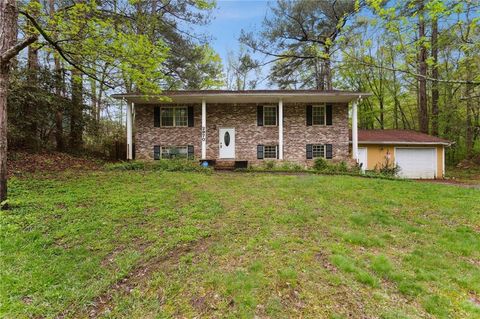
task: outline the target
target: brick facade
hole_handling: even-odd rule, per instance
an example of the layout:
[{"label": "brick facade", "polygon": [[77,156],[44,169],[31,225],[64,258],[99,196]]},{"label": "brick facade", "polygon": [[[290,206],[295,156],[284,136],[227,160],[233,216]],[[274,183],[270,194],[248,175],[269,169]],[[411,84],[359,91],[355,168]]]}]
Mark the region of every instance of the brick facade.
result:
[{"label": "brick facade", "polygon": [[[306,126],[306,104],[284,104],[284,160],[301,164],[311,164],[313,160],[306,160],[306,144],[333,144],[333,160],[347,160],[349,156],[349,135],[348,106],[344,104],[333,104],[332,126]],[[262,161],[257,159],[257,152],[256,148],[258,144],[269,145],[278,145],[278,126],[273,127],[257,126],[257,104],[236,105],[232,104],[207,104],[207,159],[217,159],[219,151],[219,128],[235,128],[236,160],[248,160],[252,165]],[[201,104],[194,105],[194,127],[165,128],[159,127],[154,127],[154,105],[135,105],[135,143],[137,159],[153,159],[153,145],[174,146],[193,145],[196,159],[201,157]]]}]

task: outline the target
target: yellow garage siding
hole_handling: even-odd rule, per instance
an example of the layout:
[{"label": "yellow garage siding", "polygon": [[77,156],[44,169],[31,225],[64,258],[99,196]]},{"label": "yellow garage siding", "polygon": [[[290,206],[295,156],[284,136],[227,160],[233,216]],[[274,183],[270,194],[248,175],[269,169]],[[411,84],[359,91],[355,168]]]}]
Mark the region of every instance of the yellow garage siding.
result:
[{"label": "yellow garage siding", "polygon": [[373,170],[377,167],[380,167],[385,161],[387,154],[389,154],[390,158],[390,163],[394,163],[395,160],[394,155],[394,151],[395,147],[432,147],[436,148],[437,152],[437,178],[443,178],[443,152],[444,146],[442,145],[435,146],[429,145],[401,145],[367,144],[363,144],[359,143],[359,147],[363,148],[367,148],[367,170]]},{"label": "yellow garage siding", "polygon": [[436,147],[437,149],[437,178],[443,178],[444,176],[444,169],[443,164],[444,166],[444,162],[443,158],[444,154],[443,149],[444,151],[444,146],[442,145],[440,145]]}]

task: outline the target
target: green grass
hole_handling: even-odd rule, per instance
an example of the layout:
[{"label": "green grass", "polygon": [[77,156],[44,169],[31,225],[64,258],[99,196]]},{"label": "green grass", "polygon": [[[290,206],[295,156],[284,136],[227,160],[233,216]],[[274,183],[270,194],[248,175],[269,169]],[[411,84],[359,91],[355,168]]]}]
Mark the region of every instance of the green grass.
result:
[{"label": "green grass", "polygon": [[[38,177],[12,180],[10,184],[10,210],[0,212],[0,317],[13,318],[65,316],[69,318],[87,317],[93,310],[99,318],[175,318],[180,317],[251,318],[255,316],[275,318],[359,318],[480,318],[480,306],[474,301],[480,299],[480,190],[443,185],[341,176],[242,174],[213,174],[149,171],[109,171],[80,174],[66,173],[54,179]],[[95,306],[100,299],[106,302],[102,307]]]}]

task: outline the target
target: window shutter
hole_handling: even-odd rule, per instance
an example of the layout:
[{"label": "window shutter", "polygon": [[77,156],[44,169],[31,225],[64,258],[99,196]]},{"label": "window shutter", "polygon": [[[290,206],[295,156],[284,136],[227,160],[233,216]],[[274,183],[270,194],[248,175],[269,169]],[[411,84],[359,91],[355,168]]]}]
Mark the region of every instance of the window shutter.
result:
[{"label": "window shutter", "polygon": [[257,106],[257,126],[263,126],[264,121],[263,116],[263,106]]},{"label": "window shutter", "polygon": [[192,145],[188,145],[187,147],[188,159],[194,159],[194,146]]},{"label": "window shutter", "polygon": [[264,145],[257,145],[257,159],[263,159],[264,157]]},{"label": "window shutter", "polygon": [[279,145],[276,145],[276,159],[279,159]]},{"label": "window shutter", "polygon": [[332,144],[326,144],[325,146],[325,150],[326,158],[328,159],[332,159],[333,155],[333,149]]},{"label": "window shutter", "polygon": [[313,157],[313,145],[311,144],[307,144],[306,147],[306,159],[312,159]]},{"label": "window shutter", "polygon": [[307,105],[306,108],[306,125],[308,126],[312,126],[313,121],[312,120],[312,105]]},{"label": "window shutter", "polygon": [[161,107],[158,106],[154,107],[154,127],[160,127],[160,108]]},{"label": "window shutter", "polygon": [[155,145],[154,148],[154,160],[159,160],[160,158],[160,147],[159,145]]},{"label": "window shutter", "polygon": [[332,125],[332,106],[331,104],[327,104],[326,107],[326,125]]},{"label": "window shutter", "polygon": [[194,127],[194,108],[193,106],[189,106],[188,109],[188,127]]}]

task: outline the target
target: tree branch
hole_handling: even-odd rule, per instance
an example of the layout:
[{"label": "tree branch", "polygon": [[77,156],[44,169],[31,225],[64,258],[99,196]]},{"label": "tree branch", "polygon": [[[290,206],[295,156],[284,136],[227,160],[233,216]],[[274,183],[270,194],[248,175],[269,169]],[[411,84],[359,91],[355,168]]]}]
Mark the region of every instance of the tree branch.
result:
[{"label": "tree branch", "polygon": [[[468,80],[449,80],[439,79],[433,78],[429,76],[422,75],[418,73],[407,70],[400,69],[393,67],[384,66],[380,66],[374,63],[370,63],[362,60],[355,56],[351,55],[344,51],[342,53],[349,57],[354,59],[358,63],[365,66],[392,71],[401,72],[399,73],[409,74],[416,77],[425,79],[433,82],[448,83],[465,84],[480,85],[480,81]],[[345,61],[335,61],[341,63]]]},{"label": "tree branch", "polygon": [[19,13],[26,17],[30,21],[34,27],[49,44],[53,46],[53,47],[65,61],[85,75],[92,79],[96,80],[100,83],[105,83],[103,84],[113,90],[115,87],[105,82],[104,82],[95,75],[88,72],[84,70],[85,69],[73,61],[65,54],[64,50],[60,47],[56,41],[49,36],[37,22],[34,17],[33,17],[24,11],[19,11]]},{"label": "tree branch", "polygon": [[0,58],[0,62],[3,63],[7,62],[14,57],[21,51],[28,46],[36,41],[37,41],[38,37],[37,35],[31,35],[19,43],[15,45],[1,54]]}]

